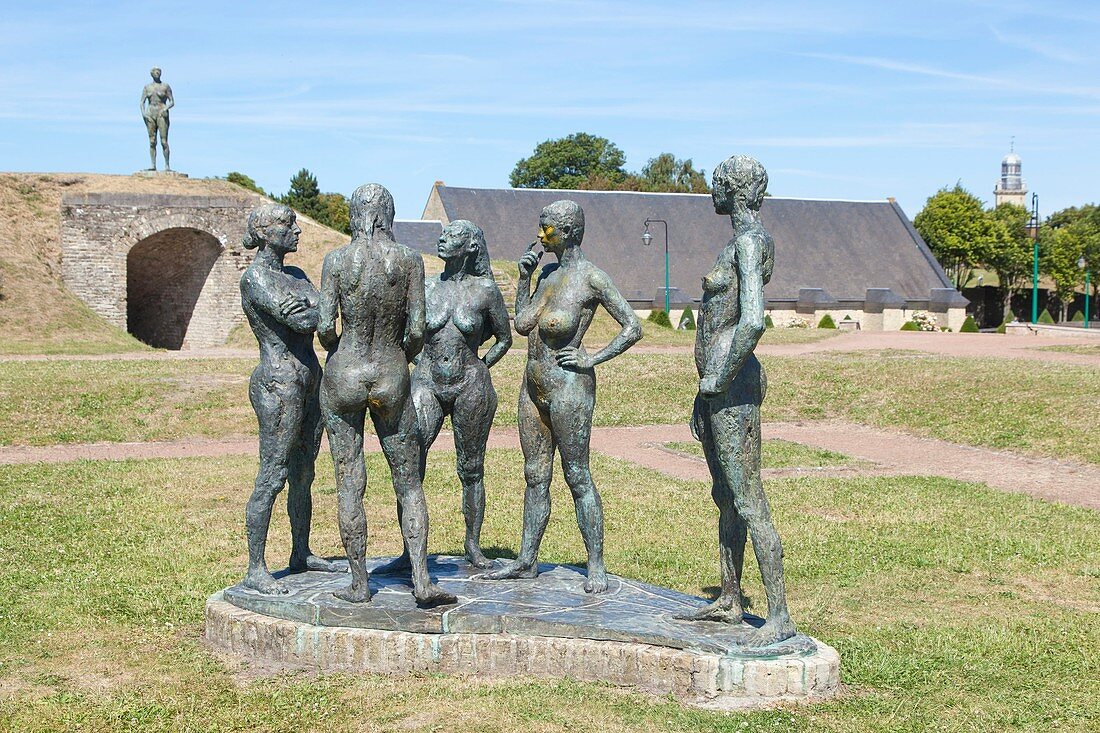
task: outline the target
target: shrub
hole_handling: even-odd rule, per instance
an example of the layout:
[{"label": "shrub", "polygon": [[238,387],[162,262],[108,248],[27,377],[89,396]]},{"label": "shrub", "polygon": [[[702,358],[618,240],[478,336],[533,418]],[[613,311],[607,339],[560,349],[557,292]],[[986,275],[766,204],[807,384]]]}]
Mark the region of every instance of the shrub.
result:
[{"label": "shrub", "polygon": [[650,313],[646,320],[656,325],[668,328],[673,328],[667,312],[662,309],[653,309]]},{"label": "shrub", "polygon": [[817,327],[821,329],[836,329],[837,327],[833,319],[830,314],[825,314],[818,323]]},{"label": "shrub", "polygon": [[918,330],[930,332],[936,332],[941,330],[935,317],[925,311],[915,311],[910,319],[918,326]]},{"label": "shrub", "polygon": [[1051,325],[1055,324],[1055,322],[1049,311],[1045,307],[1038,318],[1038,323],[1046,324]]},{"label": "shrub", "polygon": [[686,307],[683,312],[679,320],[678,329],[681,330],[696,330],[696,321],[692,310],[690,307]]},{"label": "shrub", "polygon": [[997,328],[996,333],[1001,334],[1006,334],[1006,326],[1009,321],[1005,321],[1000,324],[1001,325]]},{"label": "shrub", "polygon": [[1070,320],[1072,322],[1084,322],[1084,316],[1083,311],[1079,310],[1073,316]]},{"label": "shrub", "polygon": [[249,176],[237,171],[231,171],[226,176],[227,181],[262,195],[267,195],[265,191]]},{"label": "shrub", "polygon": [[787,328],[808,329],[811,324],[810,320],[798,315],[793,315],[788,319],[780,322],[780,327]]},{"label": "shrub", "polygon": [[774,322],[770,314],[766,314],[764,322],[765,324],[765,328],[768,329],[774,328],[775,326]]},{"label": "shrub", "polygon": [[968,315],[960,328],[960,332],[967,333],[978,333],[979,329],[972,316]]},{"label": "shrub", "polygon": [[914,321],[910,320],[905,322],[901,327],[900,331],[922,331],[921,327]]}]

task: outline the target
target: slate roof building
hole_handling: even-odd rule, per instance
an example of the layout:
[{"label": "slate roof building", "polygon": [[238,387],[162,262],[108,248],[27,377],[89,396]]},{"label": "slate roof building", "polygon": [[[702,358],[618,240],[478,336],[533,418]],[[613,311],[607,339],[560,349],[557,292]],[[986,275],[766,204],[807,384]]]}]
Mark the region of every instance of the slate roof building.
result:
[{"label": "slate roof building", "polygon": [[[766,307],[776,324],[798,317],[815,323],[828,312],[838,323],[846,318],[869,330],[897,330],[915,309],[934,312],[941,324],[957,331],[965,317],[966,299],[958,292],[895,201],[851,201],[768,198],[764,202],[760,216],[776,243],[774,276],[765,289]],[[664,233],[660,227],[651,228],[652,246],[644,247],[641,237],[646,218],[659,218],[668,221],[671,317],[688,304],[695,308],[701,296],[701,278],[711,267],[732,233],[728,217],[715,215],[709,195],[691,194],[531,189],[495,189],[452,187],[436,181],[421,218],[440,227],[455,219],[468,219],[482,227],[493,259],[517,260],[535,236],[539,211],[551,202],[568,197],[584,208],[586,225],[583,247],[589,260],[606,271],[636,310],[645,311],[664,304]]]}]

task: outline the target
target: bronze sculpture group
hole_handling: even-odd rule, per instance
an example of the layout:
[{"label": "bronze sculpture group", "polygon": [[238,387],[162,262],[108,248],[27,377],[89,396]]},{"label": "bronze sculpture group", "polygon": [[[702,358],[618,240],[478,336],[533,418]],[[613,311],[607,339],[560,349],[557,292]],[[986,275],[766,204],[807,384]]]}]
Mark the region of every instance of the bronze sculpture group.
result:
[{"label": "bronze sculpture group", "polygon": [[[497,569],[481,550],[480,533],[485,507],[483,456],[498,401],[488,370],[511,348],[511,329],[501,293],[492,276],[484,233],[471,221],[453,221],[444,230],[437,249],[445,270],[425,283],[422,258],[393,239],[393,199],[384,187],[373,183],[357,189],[350,200],[352,242],[326,255],[319,294],[300,271],[283,266],[283,256],[296,247],[297,229],[292,211],[274,203],[259,207],[250,218],[246,245],[258,248],[256,259],[241,279],[242,303],[262,349],[249,392],[261,426],[260,470],[248,508],[249,568],[243,585],[269,595],[286,591],[268,572],[262,553],[275,496],[289,480],[288,506],[294,540],[290,571],[335,569],[309,551],[310,486],[322,425],[328,434],[337,480],[339,529],[349,563],[351,584],[334,595],[350,603],[370,601],[366,554],[364,423],[369,412],[392,475],[405,552],[375,573],[410,572],[416,601],[421,606],[447,605],[458,599],[430,581],[427,565],[428,516],[423,489],[425,456],[447,415],[452,421],[466,524],[465,557],[488,580],[532,578],[538,574],[538,550],[550,516],[550,485],[554,452],[559,452],[587,554],[586,592],[598,595],[609,588],[603,554],[603,509],[589,467],[589,446],[595,395],[595,366],[622,354],[642,337],[639,320],[609,277],[583,255],[584,213],[573,201],[557,201],[540,212],[537,238],[520,258],[514,326],[529,342],[517,413],[526,484],[521,542],[517,558]],[[787,608],[780,542],[760,480],[760,407],[766,391],[765,374],[753,351],[764,329],[763,286],[771,276],[775,248],[758,215],[767,184],[765,168],[752,158],[735,155],[714,171],[714,211],[730,216],[734,234],[705,278],[694,356],[700,379],[691,428],[703,445],[719,512],[721,591],[718,599],[685,619],[735,624],[745,646],[765,646],[795,635]],[[769,612],[762,628],[744,627],[740,578],[745,547],[750,536],[764,583]],[[600,305],[620,324],[620,332],[603,348],[589,355],[581,341]],[[323,373],[313,350],[313,329],[329,355]],[[558,260],[543,267],[532,288],[532,279],[544,251]],[[477,351],[492,338],[496,341],[481,358]]]}]

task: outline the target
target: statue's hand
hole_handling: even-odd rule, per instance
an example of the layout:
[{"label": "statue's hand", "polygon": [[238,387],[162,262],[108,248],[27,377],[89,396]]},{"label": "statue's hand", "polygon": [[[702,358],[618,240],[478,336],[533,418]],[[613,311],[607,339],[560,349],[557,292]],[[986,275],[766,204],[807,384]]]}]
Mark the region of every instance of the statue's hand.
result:
[{"label": "statue's hand", "polygon": [[519,273],[522,278],[529,279],[536,268],[544,252],[540,251],[536,252],[534,249],[538,242],[532,242],[518,262]]},{"label": "statue's hand", "polygon": [[575,371],[579,371],[591,369],[594,365],[591,358],[582,347],[567,346],[558,351],[555,356],[557,362],[560,367]]},{"label": "statue's hand", "polygon": [[280,313],[284,318],[288,318],[306,311],[310,307],[309,298],[292,293],[288,293],[282,300],[279,305]]},{"label": "statue's hand", "polygon": [[705,398],[709,399],[718,397],[724,391],[717,377],[711,376],[705,376],[700,380],[699,387],[699,392]]}]

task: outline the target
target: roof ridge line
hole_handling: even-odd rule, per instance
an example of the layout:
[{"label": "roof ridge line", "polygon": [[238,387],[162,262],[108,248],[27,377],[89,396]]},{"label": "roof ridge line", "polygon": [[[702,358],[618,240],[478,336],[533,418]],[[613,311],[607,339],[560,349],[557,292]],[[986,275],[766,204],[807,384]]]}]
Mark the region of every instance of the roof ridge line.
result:
[{"label": "roof ridge line", "polygon": [[[433,188],[448,188],[472,190],[516,192],[541,192],[554,191],[564,193],[580,193],[589,194],[602,193],[659,196],[710,197],[710,194],[677,192],[662,192],[580,189],[521,188],[514,188],[442,185],[444,186],[433,186]],[[877,199],[856,199],[772,196],[767,197],[778,200],[813,201],[847,203],[864,203],[889,204],[889,198]]]}]

